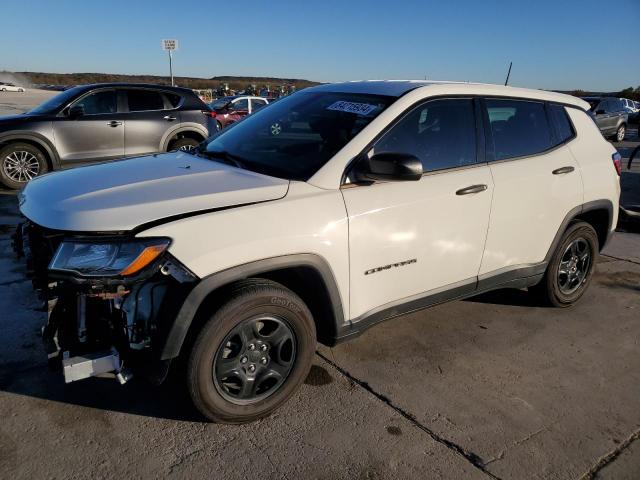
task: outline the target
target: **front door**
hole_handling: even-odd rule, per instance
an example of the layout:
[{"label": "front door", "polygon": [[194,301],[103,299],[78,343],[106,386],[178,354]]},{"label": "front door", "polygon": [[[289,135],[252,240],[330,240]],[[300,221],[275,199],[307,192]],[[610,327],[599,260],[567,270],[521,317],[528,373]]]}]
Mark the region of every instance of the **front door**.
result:
[{"label": "front door", "polygon": [[368,185],[345,185],[342,190],[349,219],[351,318],[356,319],[368,313],[423,299],[444,291],[474,291],[486,238],[493,188],[489,167],[477,158],[478,131],[474,111],[474,101],[470,99],[444,99],[425,102],[408,113],[376,142],[367,155],[386,152],[409,153],[421,159],[425,173],[419,181],[379,182]]},{"label": "front door", "polygon": [[[78,163],[120,158],[124,155],[124,114],[118,111],[118,105],[116,91],[111,88],[91,92],[77,100],[60,116],[53,121],[53,125],[56,147],[63,165],[68,166]],[[68,116],[68,111],[79,106],[83,107],[84,114],[78,117],[72,118]]]}]

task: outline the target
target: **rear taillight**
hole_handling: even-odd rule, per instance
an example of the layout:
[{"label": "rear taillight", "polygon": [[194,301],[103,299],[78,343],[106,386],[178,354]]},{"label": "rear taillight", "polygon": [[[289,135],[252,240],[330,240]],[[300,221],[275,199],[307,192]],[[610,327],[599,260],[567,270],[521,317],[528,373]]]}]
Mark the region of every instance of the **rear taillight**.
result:
[{"label": "rear taillight", "polygon": [[209,111],[203,110],[202,113],[206,116],[213,118],[216,118],[216,112],[214,111]]},{"label": "rear taillight", "polygon": [[622,158],[619,152],[616,151],[612,156],[612,160],[616,171],[618,176],[621,176],[621,162]]}]

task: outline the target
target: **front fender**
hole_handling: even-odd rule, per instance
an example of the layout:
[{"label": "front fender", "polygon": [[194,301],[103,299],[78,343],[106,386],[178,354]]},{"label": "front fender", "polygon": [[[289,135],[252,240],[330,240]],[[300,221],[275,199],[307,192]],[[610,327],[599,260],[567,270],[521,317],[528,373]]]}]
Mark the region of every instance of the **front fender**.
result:
[{"label": "front fender", "polygon": [[160,360],[168,360],[178,356],[189,329],[203,301],[213,292],[229,284],[266,273],[289,268],[304,267],[313,268],[322,278],[332,304],[334,328],[336,332],[344,324],[344,313],[339,290],[331,268],[326,261],[316,254],[294,254],[265,259],[234,267],[211,275],[202,279],[188,295],[178,313],[171,327],[163,345],[159,350],[161,354]]}]

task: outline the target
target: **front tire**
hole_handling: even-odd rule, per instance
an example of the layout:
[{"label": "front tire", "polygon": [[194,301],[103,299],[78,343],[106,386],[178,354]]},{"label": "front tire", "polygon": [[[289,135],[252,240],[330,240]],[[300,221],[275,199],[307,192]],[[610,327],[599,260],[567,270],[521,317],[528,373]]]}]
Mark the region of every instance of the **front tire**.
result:
[{"label": "front tire", "polygon": [[310,369],[316,346],[315,327],[311,313],[301,299],[294,293],[280,284],[267,280],[250,280],[238,283],[232,290],[228,301],[213,314],[197,336],[189,357],[187,367],[187,386],[194,405],[206,417],[212,421],[224,423],[245,423],[267,416],[289,399],[306,377]]},{"label": "front tire", "polygon": [[542,280],[533,290],[537,292],[545,304],[557,307],[568,307],[577,302],[587,289],[592,279],[599,250],[598,236],[592,226],[585,222],[579,221],[571,224],[563,236],[553,255]]},{"label": "front tire", "polygon": [[42,151],[33,145],[26,143],[17,142],[8,145],[0,150],[0,183],[11,189],[19,189],[25,186],[29,180],[48,171],[48,167],[46,159]]}]

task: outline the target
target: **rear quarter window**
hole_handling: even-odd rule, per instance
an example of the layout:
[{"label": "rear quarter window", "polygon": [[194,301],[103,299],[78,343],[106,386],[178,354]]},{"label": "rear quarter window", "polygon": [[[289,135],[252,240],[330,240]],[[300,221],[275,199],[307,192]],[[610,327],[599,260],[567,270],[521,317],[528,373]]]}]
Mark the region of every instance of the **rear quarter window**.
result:
[{"label": "rear quarter window", "polygon": [[561,105],[551,104],[548,107],[551,121],[556,134],[556,140],[554,143],[557,145],[565,142],[574,137],[574,131],[567,114],[565,107]]}]

